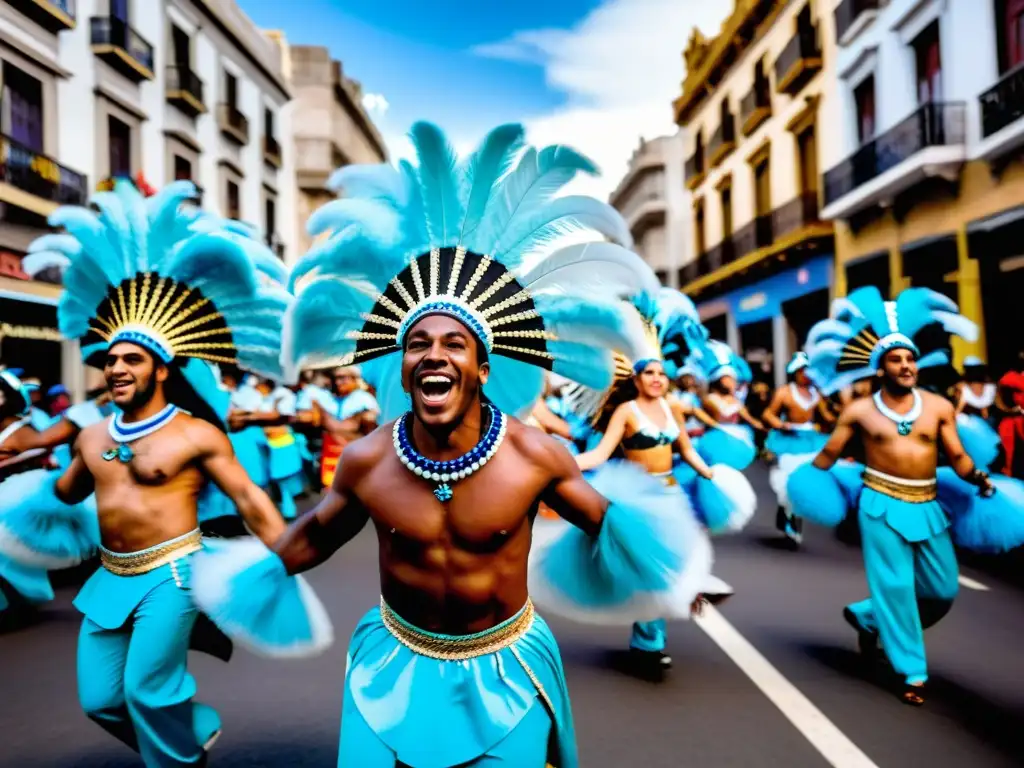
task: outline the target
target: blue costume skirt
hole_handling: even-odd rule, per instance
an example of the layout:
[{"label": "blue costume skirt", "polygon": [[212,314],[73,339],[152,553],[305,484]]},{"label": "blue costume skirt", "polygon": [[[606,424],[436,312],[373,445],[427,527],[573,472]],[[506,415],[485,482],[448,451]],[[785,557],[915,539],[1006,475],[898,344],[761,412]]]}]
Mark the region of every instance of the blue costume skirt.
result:
[{"label": "blue costume skirt", "polygon": [[700,439],[695,448],[703,460],[710,465],[723,464],[740,471],[744,470],[754,461],[757,452],[754,440],[753,430],[748,425],[734,424],[722,424],[715,428],[708,430]]},{"label": "blue costume skirt", "polygon": [[822,433],[813,428],[813,424],[794,425],[793,430],[773,430],[768,433],[764,448],[777,456],[792,454],[817,454],[828,441],[828,435]]},{"label": "blue costume skirt", "polygon": [[262,429],[258,427],[248,427],[243,430],[230,433],[229,437],[235,452],[236,456],[250,478],[257,486],[265,488],[269,483],[268,463],[265,454],[267,447],[266,438]]},{"label": "blue costume skirt", "polygon": [[399,762],[412,768],[451,768],[455,766],[502,765],[517,768],[574,768],[578,765],[572,717],[563,669],[554,635],[529,601],[515,616],[487,631],[467,636],[438,635],[411,626],[382,603],[366,614],[355,629],[348,653],[338,768],[390,768]]}]

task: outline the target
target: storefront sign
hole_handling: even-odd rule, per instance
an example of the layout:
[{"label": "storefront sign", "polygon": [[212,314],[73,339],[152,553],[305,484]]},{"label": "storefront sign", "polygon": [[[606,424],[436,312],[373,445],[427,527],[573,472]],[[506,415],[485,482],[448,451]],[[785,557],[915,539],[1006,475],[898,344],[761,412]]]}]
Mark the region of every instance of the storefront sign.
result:
[{"label": "storefront sign", "polygon": [[0,342],[6,338],[35,340],[38,341],[47,341],[59,343],[64,341],[63,337],[56,329],[43,327],[14,325],[7,323],[0,323]]},{"label": "storefront sign", "polygon": [[782,313],[782,303],[828,287],[832,284],[833,257],[829,255],[819,257],[797,268],[791,269],[729,294],[720,299],[728,303],[737,324],[741,326],[765,320]]}]

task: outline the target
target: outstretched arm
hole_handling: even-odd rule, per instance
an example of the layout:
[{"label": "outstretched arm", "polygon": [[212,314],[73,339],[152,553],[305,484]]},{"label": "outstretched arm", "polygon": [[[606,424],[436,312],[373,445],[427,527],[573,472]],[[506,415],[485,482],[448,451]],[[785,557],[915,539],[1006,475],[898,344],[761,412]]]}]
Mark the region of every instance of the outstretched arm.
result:
[{"label": "outstretched arm", "polygon": [[853,405],[844,409],[840,415],[837,425],[826,445],[814,460],[813,465],[820,469],[827,470],[831,468],[841,456],[846,444],[854,437],[857,420],[856,409]]},{"label": "outstretched arm", "polygon": [[21,429],[15,435],[18,439],[17,445],[18,451],[24,451],[38,449],[51,449],[57,446],[70,443],[76,438],[80,431],[78,426],[66,418],[61,418],[54,425],[43,431],[39,432],[33,429]]},{"label": "outstretched arm", "polygon": [[837,420],[829,407],[827,398],[821,396],[816,407],[818,415],[822,419],[823,423],[830,426],[835,424]]},{"label": "outstretched arm", "polygon": [[369,520],[369,514],[352,490],[356,478],[366,470],[369,458],[360,442],[354,442],[345,448],[339,461],[337,470],[331,487],[318,505],[294,522],[276,544],[275,550],[283,561],[288,572],[294,574],[308,570],[324,562],[335,552],[359,533]]},{"label": "outstretched arm", "polygon": [[679,434],[678,443],[680,454],[683,460],[696,470],[698,474],[707,479],[711,479],[713,475],[712,471],[695,450],[685,428],[685,415],[682,404],[673,403],[670,408],[680,430]]},{"label": "outstretched arm", "polygon": [[592,469],[607,461],[621,442],[625,434],[625,429],[629,414],[625,404],[619,406],[613,414],[603,437],[598,445],[591,450],[575,457],[576,464],[580,470],[587,470]]},{"label": "outstretched arm", "polygon": [[748,409],[745,406],[740,408],[739,415],[745,422],[755,429],[763,431],[765,430],[764,424],[759,420],[755,418],[749,413]]},{"label": "outstretched arm", "polygon": [[780,418],[781,411],[785,401],[786,394],[785,389],[779,389],[775,393],[770,403],[762,415],[762,419],[765,424],[772,429],[779,430],[785,429],[785,425]]},{"label": "outstretched arm", "polygon": [[532,415],[543,430],[549,434],[554,434],[569,440],[572,440],[572,431],[568,423],[551,411],[543,400],[538,400],[534,405],[532,411]]},{"label": "outstretched arm", "polygon": [[285,530],[285,523],[280,513],[265,492],[253,483],[237,459],[227,435],[203,422],[196,436],[197,444],[205,447],[199,458],[200,469],[232,500],[249,529],[269,547],[273,545]]},{"label": "outstretched arm", "polygon": [[952,404],[943,399],[937,399],[940,410],[939,423],[939,438],[954,471],[963,479],[977,486],[983,494],[990,494],[994,490],[987,474],[977,468],[975,464],[963,447],[956,428],[956,412]]}]

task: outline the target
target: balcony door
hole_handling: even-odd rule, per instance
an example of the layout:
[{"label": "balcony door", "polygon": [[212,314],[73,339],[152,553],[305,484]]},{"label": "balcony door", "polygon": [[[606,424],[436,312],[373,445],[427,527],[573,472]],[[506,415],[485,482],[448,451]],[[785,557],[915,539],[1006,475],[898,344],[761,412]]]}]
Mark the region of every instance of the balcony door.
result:
[{"label": "balcony door", "polygon": [[816,127],[812,124],[797,135],[797,142],[799,169],[799,179],[801,193],[805,194],[816,192],[818,187],[818,166],[816,132]]},{"label": "balcony door", "polygon": [[109,0],[110,4],[110,16],[119,20],[127,24],[129,20],[129,0]]},{"label": "balcony door", "polygon": [[190,69],[190,39],[187,33],[176,25],[172,25],[172,45],[174,60],[174,64],[182,70],[186,70]]},{"label": "balcony door", "polygon": [[943,97],[943,90],[940,48],[939,23],[935,21],[920,34],[913,42],[916,64],[916,74],[918,97],[918,103],[941,102]]},{"label": "balcony door", "polygon": [[770,165],[770,158],[766,158],[755,166],[754,171],[755,193],[755,202],[756,216],[760,217],[768,215],[771,211]]},{"label": "balcony door", "polygon": [[2,100],[0,104],[0,130],[15,141],[36,152],[42,153],[44,149],[42,86],[41,82],[14,66],[5,62],[2,69],[3,77]]},{"label": "balcony door", "polygon": [[232,108],[237,109],[238,103],[238,81],[236,77],[230,73],[225,72],[225,81],[226,103],[230,105]]},{"label": "balcony door", "polygon": [[1002,22],[1003,26],[1002,35],[1005,47],[1006,65],[1004,72],[1015,68],[1024,62],[1024,0],[1006,0]]},{"label": "balcony door", "polygon": [[733,232],[732,190],[730,185],[723,187],[720,191],[720,201],[722,213],[722,242],[726,241],[732,236]]},{"label": "balcony door", "polygon": [[114,116],[108,116],[108,139],[110,176],[117,178],[131,178],[131,127]]},{"label": "balcony door", "polygon": [[859,145],[863,145],[872,139],[875,133],[875,88],[874,75],[864,79],[854,90],[854,95],[857,117],[857,132]]},{"label": "balcony door", "polygon": [[694,218],[695,252],[695,258],[699,258],[706,250],[705,223],[705,214],[703,200],[697,202],[695,209]]}]

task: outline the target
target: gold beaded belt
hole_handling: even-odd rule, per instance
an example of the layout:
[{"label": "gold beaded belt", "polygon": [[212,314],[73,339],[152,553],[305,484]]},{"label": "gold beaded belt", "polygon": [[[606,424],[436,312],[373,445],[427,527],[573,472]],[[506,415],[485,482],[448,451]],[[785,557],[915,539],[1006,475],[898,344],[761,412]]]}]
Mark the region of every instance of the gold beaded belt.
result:
[{"label": "gold beaded belt", "polygon": [[508,647],[525,635],[532,625],[535,614],[532,602],[528,599],[524,607],[510,619],[489,630],[465,636],[439,635],[418,630],[396,614],[382,598],[380,608],[381,618],[388,631],[401,643],[417,654],[431,658],[448,661],[466,660],[494,653]]},{"label": "gold beaded belt", "polygon": [[924,480],[916,480],[901,478],[889,475],[867,467],[863,474],[864,486],[873,490],[898,500],[913,503],[925,503],[935,500],[937,496],[937,483],[936,479]]},{"label": "gold beaded belt", "polygon": [[184,535],[141,551],[130,553],[117,553],[100,547],[100,557],[102,565],[113,574],[123,576],[133,576],[147,573],[199,550],[202,545],[201,531],[197,529]]}]

